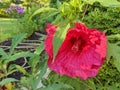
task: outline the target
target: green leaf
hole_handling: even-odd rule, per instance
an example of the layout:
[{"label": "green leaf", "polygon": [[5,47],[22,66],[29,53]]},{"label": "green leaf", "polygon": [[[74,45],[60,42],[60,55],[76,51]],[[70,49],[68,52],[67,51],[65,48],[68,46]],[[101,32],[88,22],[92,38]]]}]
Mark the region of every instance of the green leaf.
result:
[{"label": "green leaf", "polygon": [[38,55],[41,54],[41,53],[44,49],[44,43],[42,42],[36,49],[34,53]]},{"label": "green leaf", "polygon": [[119,2],[116,0],[82,0],[90,4],[93,4],[94,2],[98,2],[102,5],[108,7],[120,7],[120,2]]},{"label": "green leaf", "polygon": [[67,32],[70,27],[70,24],[68,24],[64,26],[58,28],[54,36],[53,43],[53,51],[54,59],[56,55],[58,50],[59,50],[60,47],[65,38]]},{"label": "green leaf", "polygon": [[2,86],[11,82],[19,81],[17,79],[11,78],[5,78],[7,79],[3,79],[0,83],[0,86]]},{"label": "green leaf", "polygon": [[15,65],[16,69],[17,69],[21,72],[26,75],[28,74],[26,70],[21,66],[19,65]]},{"label": "green leaf", "polygon": [[8,56],[6,52],[1,48],[0,49],[0,55],[3,55],[1,56],[6,58]]},{"label": "green leaf", "polygon": [[34,73],[30,73],[32,74],[29,76],[29,86],[30,86],[32,90],[36,90],[36,85],[35,81],[34,83],[35,79]]},{"label": "green leaf", "polygon": [[38,90],[62,90],[63,88],[66,89],[71,89],[73,88],[69,85],[65,84],[54,84],[50,85],[46,87],[37,89]]},{"label": "green leaf", "polygon": [[60,12],[55,11],[54,12],[50,12],[47,14],[50,14],[46,16],[41,18],[40,21],[41,19],[41,21],[45,19],[49,19],[49,18],[58,14]]},{"label": "green leaf", "polygon": [[55,24],[60,22],[58,21],[60,21],[62,17],[61,14],[58,14],[55,19],[52,23]]},{"label": "green leaf", "polygon": [[7,59],[5,62],[7,63],[15,60],[22,57],[31,57],[35,54],[28,52],[19,52],[21,53],[16,53],[16,54],[9,57]]},{"label": "green leaf", "polygon": [[116,67],[118,70],[119,72],[120,70],[120,47],[115,44],[108,43],[107,57],[107,60],[109,60],[112,55],[114,59],[114,63]]},{"label": "green leaf", "polygon": [[31,15],[29,19],[31,20],[35,15],[40,14],[45,12],[54,11],[55,11],[56,13],[57,9],[48,7],[43,7],[37,10]]},{"label": "green leaf", "polygon": [[40,56],[38,55],[33,55],[35,56],[31,57],[29,61],[28,60],[28,64],[32,67],[30,68],[36,69],[36,67],[38,64],[39,61],[40,63]]},{"label": "green leaf", "polygon": [[117,34],[113,35],[107,36],[107,39],[110,40],[120,40],[120,34]]},{"label": "green leaf", "polygon": [[12,40],[12,44],[10,50],[10,54],[12,54],[14,50],[14,49],[26,36],[26,34],[20,34],[15,36],[14,36]]}]

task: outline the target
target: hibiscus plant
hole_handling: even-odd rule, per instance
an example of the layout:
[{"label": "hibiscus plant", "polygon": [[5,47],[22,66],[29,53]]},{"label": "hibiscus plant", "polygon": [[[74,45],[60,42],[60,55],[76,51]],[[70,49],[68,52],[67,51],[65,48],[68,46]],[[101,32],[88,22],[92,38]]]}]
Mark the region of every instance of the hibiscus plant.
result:
[{"label": "hibiscus plant", "polygon": [[[30,19],[36,15],[41,13],[48,12],[51,14],[44,18],[47,18],[54,17],[55,19],[51,24],[47,24],[46,27],[47,36],[44,42],[45,48],[45,50],[48,55],[48,67],[53,71],[55,71],[49,74],[48,79],[43,79],[43,83],[46,87],[46,90],[50,90],[47,87],[49,88],[49,85],[58,84],[67,84],[72,86],[73,87],[67,90],[94,90],[98,89],[102,90],[110,89],[110,87],[104,86],[101,84],[100,80],[96,77],[98,73],[104,62],[110,62],[108,61],[114,58],[114,64],[118,71],[120,71],[120,69],[119,52],[120,48],[117,43],[115,44],[110,43],[116,39],[116,38],[119,39],[119,34],[115,35],[104,35],[106,34],[104,30],[101,31],[94,28],[89,28],[85,25],[84,20],[85,17],[87,12],[88,6],[94,4],[92,3],[98,2],[104,7],[118,8],[120,7],[120,3],[116,0],[112,0],[110,3],[109,0],[71,0],[68,2],[64,2],[62,3],[58,0],[57,1],[57,7],[55,8],[49,7],[41,8],[34,12]],[[95,84],[96,81],[99,84]]]},{"label": "hibiscus plant", "polygon": [[[56,6],[54,7],[47,6],[41,8],[37,10],[30,16],[29,20],[32,20],[37,14],[37,16],[42,13],[42,15],[45,14],[42,20],[51,18],[55,19],[49,23],[46,22],[46,37],[43,42],[41,42],[34,52],[18,52],[16,53],[14,49],[18,44],[20,42],[25,38],[24,34],[14,37],[9,53],[5,53],[3,49],[0,48],[0,77],[1,80],[0,85],[4,86],[6,83],[15,82],[17,81],[17,83],[21,90],[23,88],[30,90],[114,90],[119,90],[120,88],[120,45],[119,40],[120,42],[120,32],[113,33],[111,29],[111,31],[98,25],[102,29],[98,28],[94,28],[94,25],[89,24],[87,20],[91,20],[91,16],[95,17],[96,13],[101,14],[99,10],[95,8],[97,5],[100,6],[100,9],[107,10],[106,7],[115,8],[120,11],[120,2],[116,0],[111,0],[111,2],[108,0],[64,0],[56,0]],[[10,69],[9,63],[20,57],[29,57],[26,63],[30,68],[27,71],[24,67],[16,65],[12,65]],[[19,81],[15,79],[7,78],[8,74],[14,72],[14,70],[20,71],[24,74]],[[88,9],[96,11],[90,14]],[[120,22],[118,19],[115,23]],[[115,78],[109,77],[110,75]],[[105,12],[104,15],[108,15]],[[111,17],[107,17],[108,20]],[[99,20],[101,18],[96,18]],[[95,19],[94,21],[98,22]],[[90,18],[89,14],[91,15]],[[91,23],[94,24],[95,22]],[[93,26],[91,27],[88,26]]]}]

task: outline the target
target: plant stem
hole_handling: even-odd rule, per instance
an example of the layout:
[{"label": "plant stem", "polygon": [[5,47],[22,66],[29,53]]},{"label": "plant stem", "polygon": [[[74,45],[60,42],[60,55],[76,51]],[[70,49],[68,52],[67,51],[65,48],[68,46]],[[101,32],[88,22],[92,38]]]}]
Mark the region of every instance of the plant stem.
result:
[{"label": "plant stem", "polygon": [[81,20],[82,22],[84,18],[88,7],[88,5],[87,3],[84,11],[83,16]]},{"label": "plant stem", "polygon": [[98,78],[94,77],[95,80],[103,87],[102,83],[101,82]]}]

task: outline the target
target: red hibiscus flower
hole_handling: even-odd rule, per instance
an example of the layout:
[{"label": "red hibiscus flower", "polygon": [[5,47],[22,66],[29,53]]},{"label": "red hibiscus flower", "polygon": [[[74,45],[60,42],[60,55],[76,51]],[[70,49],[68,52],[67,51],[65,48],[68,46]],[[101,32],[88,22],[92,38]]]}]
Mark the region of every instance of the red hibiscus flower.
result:
[{"label": "red hibiscus flower", "polygon": [[45,49],[48,55],[49,55],[48,64],[49,68],[54,71],[58,73],[58,74],[65,75],[72,77],[79,77],[85,80],[89,77],[93,77],[96,76],[106,56],[106,39],[105,34],[95,29],[90,29],[86,27],[86,26],[82,24],[77,22],[75,27],[71,29],[69,29],[65,38],[65,39],[59,49],[55,57],[54,62],[52,62],[53,60],[53,47],[52,42],[54,35],[55,32],[57,28],[56,26],[49,24],[46,29],[48,35],[45,41]]}]

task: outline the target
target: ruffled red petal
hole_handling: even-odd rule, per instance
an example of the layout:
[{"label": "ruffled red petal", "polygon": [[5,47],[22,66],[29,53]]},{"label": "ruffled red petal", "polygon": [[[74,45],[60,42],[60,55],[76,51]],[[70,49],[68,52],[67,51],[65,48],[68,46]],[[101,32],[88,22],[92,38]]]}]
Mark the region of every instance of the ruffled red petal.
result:
[{"label": "ruffled red petal", "polygon": [[86,79],[89,77],[93,77],[96,76],[100,67],[103,63],[104,58],[105,60],[106,54],[106,38],[104,34],[95,29],[88,29],[87,27],[80,23],[76,23],[76,27],[72,29],[70,29],[67,33],[66,37],[64,41],[60,47],[55,58],[54,62],[52,62],[53,56],[53,44],[52,46],[53,35],[54,33],[50,32],[51,31],[56,29],[51,27],[50,28],[47,32],[49,31],[50,34],[49,33],[45,41],[45,49],[47,52],[49,56],[48,65],[51,69],[59,74],[66,75],[72,77],[79,77],[85,80]]}]

